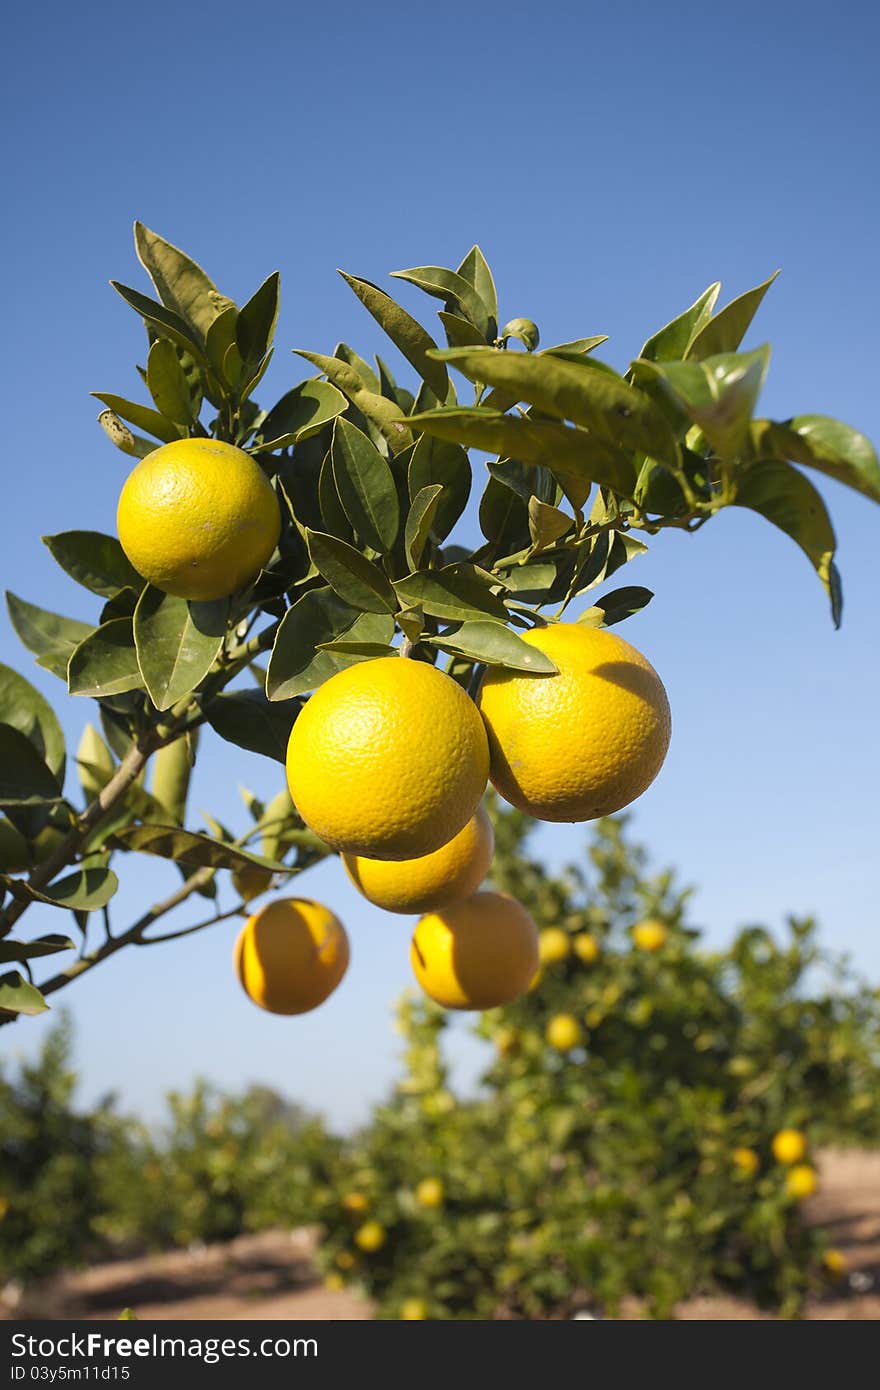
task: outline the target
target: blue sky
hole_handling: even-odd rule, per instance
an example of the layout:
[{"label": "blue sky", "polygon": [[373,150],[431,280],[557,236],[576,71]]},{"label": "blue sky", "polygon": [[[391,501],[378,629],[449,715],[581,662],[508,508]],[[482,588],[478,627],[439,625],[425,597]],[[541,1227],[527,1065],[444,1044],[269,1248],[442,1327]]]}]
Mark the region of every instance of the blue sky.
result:
[{"label": "blue sky", "polygon": [[[763,411],[780,418],[805,410],[837,415],[880,439],[876,362],[876,13],[861,4],[627,5],[466,5],[309,8],[257,1],[245,10],[220,0],[200,14],[159,2],[145,9],[21,7],[6,21],[7,216],[3,226],[6,480],[2,583],[35,602],[87,618],[90,602],[54,566],[38,536],[75,527],[111,530],[127,462],[99,432],[91,389],[137,395],[143,330],[106,281],[143,284],[130,239],[135,216],[187,249],[239,303],[276,267],[284,277],[278,353],[262,393],[267,400],[303,375],[287,347],[329,352],[340,337],[395,358],[334,268],[382,282],[388,270],[425,263],[455,264],[476,239],[494,267],[504,316],[535,317],[545,342],[609,332],[605,358],[622,368],[647,336],[719,277],[731,297],[783,267],[749,342],[775,345]],[[633,825],[660,863],[673,862],[699,887],[693,916],[720,943],[739,922],[779,922],[788,910],[816,912],[827,946],[850,951],[867,974],[880,978],[876,864],[880,650],[876,597],[877,511],[870,503],[822,481],[838,533],[846,599],[843,630],[833,631],[822,592],[801,552],[756,516],[732,511],[695,536],[667,534],[626,575],[656,591],[654,603],[622,631],[655,661],[675,712],[672,750],[660,779],[638,805]],[[386,918],[356,896],[334,862],[303,880],[303,889],[333,905],[350,929],[354,961],[344,984],[324,1008],[302,1020],[273,1019],[248,1006],[229,968],[234,922],[174,947],[125,953],[68,992],[86,1096],[116,1088],[125,1106],[156,1114],[161,1093],[202,1073],[230,1087],[258,1079],[323,1109],[340,1125],[359,1119],[391,1079],[396,1048],[389,1008],[408,978],[408,920]],[[271,796],[281,770],[217,742],[204,747],[193,804],[243,826],[237,784]],[[73,747],[91,710],[34,667],[3,621],[0,657],[57,700]],[[171,885],[164,865],[131,857],[114,911],[120,926]],[[553,864],[580,853],[581,829],[543,829],[537,844]],[[0,1053],[31,1049],[47,1027],[43,1019],[2,1030]],[[461,1078],[474,1077],[481,1056],[457,1024],[454,1048]],[[429,325],[436,305],[405,287],[400,296]]]}]

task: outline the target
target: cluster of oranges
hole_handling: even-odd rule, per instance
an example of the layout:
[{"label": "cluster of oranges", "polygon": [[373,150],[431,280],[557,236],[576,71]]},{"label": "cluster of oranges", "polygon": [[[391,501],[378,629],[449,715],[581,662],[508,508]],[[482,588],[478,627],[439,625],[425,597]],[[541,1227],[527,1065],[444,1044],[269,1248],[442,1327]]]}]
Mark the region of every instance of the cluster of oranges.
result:
[{"label": "cluster of oranges", "polygon": [[[589,625],[557,622],[526,631],[521,640],[535,651],[535,670],[489,667],[474,699],[448,675],[422,660],[388,656],[361,661],[334,674],[311,696],[293,725],[286,757],[290,795],[303,822],[342,859],[349,877],[366,899],[392,912],[421,914],[410,945],[413,971],[427,995],[449,1009],[486,1009],[507,1003],[528,988],[539,967],[539,933],[525,908],[508,895],[478,890],[490,867],[494,836],[481,802],[488,780],[513,805],[541,820],[577,822],[613,813],[642,795],[663,764],[670,736],[670,711],[662,684],[650,663],[621,637]],[[214,440],[178,440],[153,452],[136,467],[123,488],[118,517],[120,541],[138,571],[165,592],[201,601],[226,596],[254,577],[272,554],[281,531],[277,499],[263,472],[245,452]],[[326,906],[300,898],[272,902],[247,920],[234,949],[239,978],[252,1001],[273,1012],[293,1015],[318,1006],[337,987],[348,965],[349,947],[344,927]]]},{"label": "cluster of oranges", "polygon": [[[807,1139],[801,1131],[786,1127],[775,1134],[771,1144],[772,1155],[776,1162],[785,1168],[785,1192],[793,1200],[802,1200],[814,1194],[818,1186],[818,1176],[815,1168],[807,1161]],[[758,1152],[753,1148],[742,1146],[733,1149],[731,1156],[734,1165],[743,1178],[753,1178],[758,1172],[762,1163]]]}]

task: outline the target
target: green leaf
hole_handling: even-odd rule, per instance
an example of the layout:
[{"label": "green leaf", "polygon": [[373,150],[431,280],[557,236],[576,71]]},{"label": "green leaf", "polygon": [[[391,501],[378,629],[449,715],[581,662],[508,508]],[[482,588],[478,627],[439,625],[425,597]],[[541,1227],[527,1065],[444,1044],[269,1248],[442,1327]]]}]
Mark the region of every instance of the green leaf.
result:
[{"label": "green leaf", "polygon": [[89,912],[99,909],[107,904],[119,888],[116,873],[104,867],[79,868],[40,891],[24,880],[15,880],[11,891],[18,897],[67,910]]},{"label": "green leaf", "polygon": [[444,651],[489,665],[541,675],[555,673],[557,668],[550,658],[524,641],[509,628],[500,623],[479,620],[463,622],[455,628],[436,636],[424,637],[424,641]]},{"label": "green leaf", "polygon": [[37,656],[40,664],[66,680],[68,662],[73,651],[82,640],[93,632],[92,626],[74,619],[66,618],[29,603],[7,590],[6,598],[9,617],[14,630],[24,645]]},{"label": "green leaf", "polygon": [[59,786],[63,785],[66,753],[64,736],[57,717],[48,702],[24,677],[8,666],[0,664],[0,723],[15,728],[32,743],[37,753],[58,780]]},{"label": "green leaf", "polygon": [[519,491],[512,487],[490,470],[490,475],[479,503],[478,520],[483,534],[492,545],[494,555],[515,553],[528,547],[530,539],[527,505]]},{"label": "green leaf", "polygon": [[445,367],[427,355],[431,349],[436,349],[437,345],[421,325],[378,286],[340,270],[342,277],[403,355],[441,400],[445,400],[448,387],[448,375]]},{"label": "green leaf", "polygon": [[767,291],[779,274],[778,270],[760,285],[744,293],[722,309],[701,328],[692,339],[686,351],[688,359],[701,360],[737,351]]},{"label": "green leaf", "polygon": [[397,454],[410,446],[414,440],[407,426],[400,421],[400,411],[396,404],[370,390],[365,384],[356,369],[340,359],[299,350],[293,350],[300,356],[311,363],[358,408],[365,418],[373,423],[388,442],[392,453]]},{"label": "green leaf", "polygon": [[166,443],[174,442],[184,436],[185,429],[151,408],[128,400],[112,393],[100,392],[89,393],[108,407],[115,415]]},{"label": "green leaf", "polygon": [[406,558],[412,570],[417,570],[422,554],[430,536],[432,523],[443,491],[441,484],[433,484],[418,491],[414,498],[406,521],[404,542]]},{"label": "green leaf", "polygon": [[225,740],[247,750],[275,760],[283,764],[292,726],[301,706],[299,701],[291,700],[270,702],[262,690],[246,690],[219,695],[206,706],[205,713],[210,726]]},{"label": "green leaf", "polygon": [[220,293],[202,268],[183,252],[137,221],[135,227],[135,241],[138,257],[150,277],[163,304],[193,329],[198,341],[202,340],[219,314],[234,306],[232,301]]},{"label": "green leaf", "polygon": [[157,338],[150,347],[147,364],[147,386],[154,403],[162,416],[185,428],[197,422],[201,403],[200,392],[194,396],[188,378],[182,367],[178,353],[173,343],[165,338]]},{"label": "green leaf", "polygon": [[411,392],[405,388],[398,385],[389,366],[380,355],[376,353],[376,361],[379,368],[379,374],[381,394],[397,404],[402,415],[406,415],[411,412],[414,404],[414,398]]},{"label": "green leaf", "polygon": [[366,612],[343,601],[330,589],[310,590],[288,611],[279,627],[267,673],[266,688],[270,701],[282,700],[309,693],[338,671],[353,663],[343,654],[321,650],[321,644],[337,640],[360,642],[389,643],[393,635],[394,621],[390,614]]},{"label": "green leaf", "polygon": [[280,399],[260,425],[254,447],[260,450],[273,451],[300,442],[316,434],[345,410],[348,404],[346,396],[332,384],[314,378],[304,381]]},{"label": "green leaf", "polygon": [[507,619],[507,611],[502,600],[490,588],[491,576],[488,581],[473,564],[456,563],[441,569],[416,573],[396,582],[394,587],[404,607],[420,606],[425,613],[451,621],[479,620],[487,615],[503,620]]},{"label": "green leaf", "polygon": [[795,462],[812,468],[880,503],[880,468],[875,450],[866,436],[839,421],[819,415],[803,415],[782,423],[765,420],[754,421],[751,428],[752,451],[756,457]]},{"label": "green leaf", "polygon": [[315,566],[341,599],[355,608],[374,613],[395,612],[398,606],[391,584],[380,567],[369,560],[353,547],[333,536],[306,528],[306,540],[310,557]]},{"label": "green leaf", "polygon": [[114,537],[95,531],[75,530],[41,538],[61,568],[77,582],[90,591],[104,597],[111,598],[128,586],[140,592],[144,582],[127,558],[118,540]]},{"label": "green leaf", "polygon": [[493,326],[497,332],[498,310],[497,291],[492,273],[479,246],[475,244],[467,254],[457,269],[457,273],[472,285],[486,309],[490,320],[489,333],[494,337]]},{"label": "green leaf", "polygon": [[19,972],[8,972],[0,977],[0,1010],[31,1016],[47,1011],[49,1007],[40,991],[34,986],[25,980]]},{"label": "green leaf", "polygon": [[22,962],[75,948],[75,944],[70,938],[56,934],[50,934],[28,942],[24,942],[8,939],[0,941],[0,964],[12,961]]},{"label": "green leaf", "polygon": [[400,523],[399,501],[393,475],[387,462],[364,433],[340,416],[334,425],[331,453],[334,477],[339,498],[361,546],[387,554],[394,546]]},{"label": "green leaf", "polygon": [[61,788],[58,781],[31,740],[19,728],[0,722],[0,806],[8,807],[23,806],[44,806],[62,801]]},{"label": "green leaf", "polygon": [[411,501],[425,488],[438,484],[442,486],[442,492],[432,522],[432,535],[441,543],[451,531],[463,513],[469,499],[472,483],[471,466],[466,452],[459,444],[424,433],[419,439],[412,454],[408,470],[408,488]]},{"label": "green leaf", "polygon": [[344,342],[339,342],[334,350],[333,356],[348,364],[354,368],[360,376],[364,384],[373,392],[381,395],[381,384],[379,376],[369,363],[348,344]]},{"label": "green leaf", "polygon": [[98,794],[114,774],[116,767],[115,761],[109,748],[95,728],[89,723],[84,728],[77,751],[76,762],[81,786],[87,802],[91,802]]},{"label": "green leaf", "polygon": [[140,459],[145,458],[159,447],[156,442],[134,434],[112,410],[106,409],[96,418],[110,441],[126,455]]},{"label": "green leaf", "polygon": [[560,482],[575,505],[581,505],[589,493],[591,483],[596,482],[626,497],[631,496],[635,483],[635,471],[632,462],[622,451],[581,429],[530,418],[515,418],[499,412],[477,408],[443,408],[410,417],[411,427],[428,434],[530,464],[546,466]]},{"label": "green leaf", "polygon": [[319,650],[336,653],[363,661],[398,655],[396,648],[389,643],[359,642],[341,640],[321,644]]},{"label": "green leaf", "polygon": [[445,329],[448,342],[451,347],[486,346],[486,335],[478,330],[466,319],[459,315],[443,311],[437,313]]},{"label": "green leaf", "polygon": [[236,337],[238,349],[244,362],[257,363],[263,359],[272,343],[279,310],[280,272],[273,272],[263,283],[248,302],[243,306],[238,315]]},{"label": "green leaf", "polygon": [[826,507],[820,495],[809,480],[795,468],[784,462],[769,460],[754,464],[738,478],[733,504],[756,511],[796,541],[809,558],[830,598],[834,625],[839,628],[842,608],[840,581],[834,561],[836,539]]},{"label": "green leaf", "polygon": [[664,414],[651,399],[615,374],[599,369],[587,356],[563,357],[553,354],[534,355],[493,349],[446,349],[441,354],[471,380],[486,383],[532,405],[545,412],[587,428],[595,436],[621,448],[638,450],[673,468],[678,466],[678,448]]},{"label": "green leaf", "polygon": [[609,627],[624,620],[647,606],[653,597],[653,592],[639,585],[617,589],[597,600],[595,604],[580,615],[577,621],[595,627]]},{"label": "green leaf", "polygon": [[552,505],[547,504],[532,496],[528,503],[529,529],[535,553],[548,548],[574,526],[573,518]]},{"label": "green leaf", "polygon": [[277,872],[283,870],[284,866],[275,861],[234,846],[215,840],[208,836],[173,826],[146,825],[126,827],[116,832],[115,837],[126,849],[150,854],[193,867],[237,869],[255,865]]},{"label": "green leaf", "polygon": [[328,450],[320,469],[318,480],[318,495],[320,518],[319,528],[324,530],[331,535],[348,543],[354,541],[354,535],[346,512],[342,505],[335,477],[331,452]]},{"label": "green leaf", "polygon": [[224,376],[224,365],[229,348],[236,343],[236,335],[238,312],[235,305],[231,305],[214,319],[207,331],[205,338],[205,351],[209,364],[218,380],[231,388],[236,388],[238,380],[227,382]]},{"label": "green leaf", "polygon": [[694,424],[698,425],[714,450],[725,460],[738,459],[748,448],[751,417],[766,376],[769,359],[769,345],[751,352],[738,354],[726,354],[701,361],[658,363],[635,362],[632,370],[659,382]]},{"label": "green leaf", "polygon": [[211,668],[222,646],[228,612],[228,600],[196,604],[167,594],[149,585],[140,597],[134,616],[133,628],[138,664],[149,695],[158,711],[166,710],[198,686]]},{"label": "green leaf", "polygon": [[204,361],[199,335],[179,315],[132,288],[112,280],[111,285],[129,305],[143,318],[148,330],[153,329],[156,336],[165,336],[198,361]]},{"label": "green leaf", "polygon": [[422,266],[390,273],[396,278],[402,279],[418,287],[428,294],[443,301],[446,309],[459,313],[475,327],[485,338],[489,335],[490,321],[490,312],[482,297],[470,282],[457,272],[445,268],[433,266]]},{"label": "green leaf", "polygon": [[715,282],[709,286],[690,307],[648,339],[639,355],[640,359],[648,361],[670,361],[684,358],[690,344],[710,318],[721,289],[721,282]]},{"label": "green leaf", "polygon": [[424,617],[422,609],[418,606],[402,609],[396,616],[396,622],[404,636],[414,645],[419,641],[424,627]]},{"label": "green leaf", "polygon": [[142,688],[144,683],[138,663],[132,618],[120,617],[104,623],[75,648],[70,657],[68,667],[68,689],[70,694],[98,698]]}]

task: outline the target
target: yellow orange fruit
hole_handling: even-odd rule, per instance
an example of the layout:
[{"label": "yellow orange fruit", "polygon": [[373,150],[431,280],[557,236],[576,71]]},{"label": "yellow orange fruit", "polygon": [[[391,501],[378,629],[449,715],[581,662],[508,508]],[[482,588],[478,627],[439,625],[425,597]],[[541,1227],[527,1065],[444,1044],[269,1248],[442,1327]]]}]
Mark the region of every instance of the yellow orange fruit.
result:
[{"label": "yellow orange fruit", "polygon": [[402,1303],[401,1307],[400,1316],[401,1320],[423,1320],[428,1318],[428,1308],[425,1300],[418,1298],[408,1298]]},{"label": "yellow orange fruit", "polygon": [[118,535],[126,555],[139,574],[166,593],[190,600],[214,600],[231,594],[253,579],[272,555],[280,536],[281,516],[274,489],[260,466],[243,450],[213,439],[182,439],[157,448],[137,464],[122,489],[117,512]]},{"label": "yellow orange fruit", "polygon": [[345,1281],[341,1274],[330,1272],[324,1277],[324,1287],[327,1291],[334,1292],[341,1292],[345,1287]]},{"label": "yellow orange fruit", "polygon": [[426,1208],[437,1208],[443,1204],[445,1193],[444,1184],[440,1179],[431,1177],[420,1181],[415,1190],[415,1197],[418,1204]]},{"label": "yellow orange fruit", "polygon": [[548,1044],[558,1051],[568,1051],[573,1049],[581,1043],[583,1036],[582,1030],[576,1018],[569,1014],[559,1014],[552,1017],[546,1026],[545,1037]]},{"label": "yellow orange fruit", "polygon": [[475,704],[455,681],[434,667],[413,659],[387,657],[360,663],[336,673],[314,693],[296,719],[291,732],[287,754],[288,787],[297,810],[308,826],[333,849],[373,859],[402,860],[429,854],[447,844],[475,814],[485,788],[488,772],[488,747],[484,728]]},{"label": "yellow orange fruit", "polygon": [[354,1239],[359,1248],[366,1253],[373,1253],[382,1248],[386,1241],[387,1235],[384,1227],[378,1221],[368,1221],[361,1226],[356,1233]]},{"label": "yellow orange fruit", "polygon": [[239,935],[234,948],[234,963],[241,984],[252,1001],[269,1012],[285,1015],[301,1014],[312,1010],[325,1001],[342,980],[349,962],[349,943],[344,927],[327,907],[308,899],[281,899],[268,904],[247,920]]},{"label": "yellow orange fruit", "polygon": [[347,1250],[343,1250],[338,1252],[335,1258],[336,1265],[341,1269],[347,1271],[351,1270],[356,1265],[356,1258],[352,1252]]},{"label": "yellow orange fruit", "polygon": [[345,1194],[342,1199],[342,1205],[347,1211],[359,1213],[367,1210],[369,1206],[369,1201],[365,1194],[359,1191],[352,1191]]},{"label": "yellow orange fruit", "polygon": [[482,892],[420,918],[411,943],[411,963],[418,982],[431,999],[449,1009],[489,1009],[506,1003],[526,991],[538,968],[538,934],[534,921],[523,906],[507,894]]},{"label": "yellow orange fruit", "polygon": [[539,936],[539,958],[542,966],[560,963],[569,956],[571,949],[571,940],[567,932],[557,927],[551,927],[541,930]]},{"label": "yellow orange fruit", "polygon": [[640,796],[655,778],[665,758],[671,733],[671,718],[665,690],[653,667],[633,646],[609,631],[578,624],[558,623],[522,634],[521,639],[547,655],[557,666],[557,674],[541,676],[491,667],[485,676],[477,699],[489,734],[492,783],[512,805],[540,819],[552,821],[583,821],[616,812]]},{"label": "yellow orange fruit", "polygon": [[668,929],[663,923],[652,920],[647,920],[636,925],[632,930],[632,937],[635,945],[639,950],[647,952],[655,952],[661,949],[665,945],[668,938]]},{"label": "yellow orange fruit", "polygon": [[468,896],[477,890],[487,874],[494,848],[494,834],[489,816],[481,805],[476,813],[448,843],[429,854],[401,861],[383,860],[348,854],[341,856],[349,878],[369,901],[388,911],[402,913],[431,911]]},{"label": "yellow orange fruit", "polygon": [[581,962],[585,964],[594,964],[601,952],[600,944],[596,937],[588,932],[580,932],[574,938],[572,944],[574,952]]},{"label": "yellow orange fruit", "polygon": [[795,1200],[801,1200],[813,1195],[818,1186],[818,1176],[815,1169],[807,1164],[796,1164],[790,1167],[786,1175],[786,1193]]},{"label": "yellow orange fruit", "polygon": [[792,1128],[785,1128],[776,1133],[772,1141],[772,1152],[777,1162],[787,1165],[799,1163],[804,1157],[807,1151],[806,1138],[802,1132]]},{"label": "yellow orange fruit", "polygon": [[848,1264],[847,1258],[841,1250],[834,1248],[830,1248],[824,1252],[822,1260],[825,1269],[833,1278],[841,1278],[847,1272]]},{"label": "yellow orange fruit", "polygon": [[758,1170],[760,1163],[759,1155],[754,1149],[744,1146],[739,1146],[732,1150],[731,1157],[734,1165],[743,1177],[752,1177]]}]

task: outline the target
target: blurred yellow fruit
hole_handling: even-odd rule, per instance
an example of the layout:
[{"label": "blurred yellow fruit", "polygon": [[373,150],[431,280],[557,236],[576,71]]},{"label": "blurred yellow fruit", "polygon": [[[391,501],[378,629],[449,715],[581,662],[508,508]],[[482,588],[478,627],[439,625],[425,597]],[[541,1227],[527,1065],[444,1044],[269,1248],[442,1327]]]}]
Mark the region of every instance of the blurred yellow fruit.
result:
[{"label": "blurred yellow fruit", "polygon": [[243,450],[213,439],[180,439],[155,450],[135,466],[122,489],[117,514],[118,535],[126,555],[139,574],[166,593],[190,600],[212,600],[227,596],[254,578],[272,555],[280,536],[281,516],[274,489],[260,466]]},{"label": "blurred yellow fruit", "polygon": [[427,1319],[428,1313],[428,1309],[425,1300],[418,1298],[408,1298],[402,1302],[400,1316],[401,1320],[422,1320]]},{"label": "blurred yellow fruit", "polygon": [[786,1190],[789,1196],[797,1200],[805,1199],[813,1194],[818,1186],[818,1176],[814,1168],[806,1164],[796,1164],[789,1169],[786,1175]]},{"label": "blurred yellow fruit", "polygon": [[350,1251],[346,1250],[342,1250],[335,1256],[335,1262],[338,1267],[343,1270],[351,1270],[354,1266],[356,1262],[354,1254]]},{"label": "blurred yellow fruit", "polygon": [[4,1219],[8,1212],[10,1205],[9,1199],[4,1196],[0,1196],[0,1222]]},{"label": "blurred yellow fruit", "polygon": [[489,733],[492,783],[512,805],[540,819],[552,821],[582,821],[614,813],[640,796],[659,773],[668,747],[672,723],[665,690],[652,666],[634,647],[613,633],[577,623],[559,623],[520,634],[522,640],[547,655],[558,668],[554,675],[531,675],[492,667],[485,676],[477,699]]},{"label": "blurred yellow fruit", "polygon": [[379,1250],[385,1243],[387,1238],[385,1229],[381,1224],[375,1221],[368,1221],[358,1229],[355,1235],[355,1242],[361,1250],[367,1253],[373,1253]]},{"label": "blurred yellow fruit", "polygon": [[369,901],[388,911],[402,913],[430,911],[467,897],[476,891],[486,877],[494,849],[494,832],[487,812],[482,804],[465,826],[446,844],[429,854],[401,861],[388,861],[343,853],[342,860],[350,879]]},{"label": "blurred yellow fruit", "polygon": [[369,1201],[364,1193],[357,1191],[352,1191],[344,1195],[342,1199],[342,1206],[347,1210],[351,1212],[363,1212],[367,1210],[369,1206]]},{"label": "blurred yellow fruit", "polygon": [[777,1132],[772,1141],[772,1150],[774,1157],[779,1163],[788,1165],[800,1162],[806,1154],[807,1148],[806,1138],[802,1132],[791,1128],[787,1128]]},{"label": "blurred yellow fruit", "polygon": [[400,860],[425,856],[447,844],[474,816],[485,789],[488,772],[488,745],[477,707],[461,687],[447,675],[424,662],[394,656],[363,662],[336,673],[311,696],[293,725],[287,749],[287,774],[291,797],[303,821],[333,849],[373,859]]},{"label": "blurred yellow fruit", "polygon": [[247,903],[266,892],[272,887],[273,875],[271,871],[256,865],[249,865],[233,870],[232,877],[232,884],[241,897],[242,902]]},{"label": "blurred yellow fruit", "polygon": [[733,1149],[731,1155],[734,1165],[744,1177],[751,1177],[757,1172],[760,1164],[759,1156],[754,1149],[742,1146]]},{"label": "blurred yellow fruit", "polygon": [[325,1277],[324,1282],[324,1286],[327,1291],[334,1292],[341,1292],[345,1287],[345,1281],[341,1274],[330,1272]]},{"label": "blurred yellow fruit", "polygon": [[542,930],[539,935],[539,956],[541,965],[547,965],[559,963],[569,956],[571,948],[571,942],[568,933],[557,927],[550,927]]},{"label": "blurred yellow fruit", "polygon": [[333,913],[323,905],[308,899],[281,899],[268,904],[248,919],[235,944],[234,963],[241,984],[252,1001],[268,1012],[285,1015],[302,1014],[315,1008],[326,1000],[342,980],[349,962],[349,946],[345,929]]},{"label": "blurred yellow fruit", "polygon": [[415,1192],[416,1201],[425,1208],[437,1208],[441,1206],[444,1200],[445,1191],[443,1182],[437,1178],[427,1178],[420,1181],[417,1186]]},{"label": "blurred yellow fruit", "polygon": [[538,967],[538,934],[533,919],[523,906],[506,894],[482,892],[419,919],[411,942],[411,964],[419,984],[428,996],[447,1009],[488,1009],[507,1003],[526,991]]},{"label": "blurred yellow fruit", "polygon": [[600,944],[596,937],[588,932],[580,932],[573,938],[573,949],[578,958],[585,964],[592,964],[597,960],[600,954]]},{"label": "blurred yellow fruit", "polygon": [[497,1050],[503,1055],[508,1055],[515,1050],[518,1042],[518,1034],[514,1028],[507,1026],[503,1026],[494,1034],[494,1040]]},{"label": "blurred yellow fruit", "polygon": [[548,1044],[555,1049],[561,1051],[568,1051],[578,1046],[582,1040],[582,1030],[576,1018],[569,1014],[558,1014],[550,1019],[545,1030],[545,1037]]},{"label": "blurred yellow fruit", "polygon": [[823,1263],[824,1267],[829,1274],[836,1278],[840,1278],[847,1272],[848,1264],[847,1259],[843,1252],[835,1248],[826,1250],[823,1256]]},{"label": "blurred yellow fruit", "polygon": [[653,920],[647,920],[636,925],[632,930],[632,937],[637,949],[647,952],[655,952],[663,948],[668,938],[668,930],[663,923]]}]

